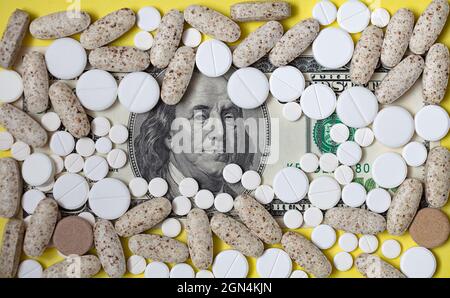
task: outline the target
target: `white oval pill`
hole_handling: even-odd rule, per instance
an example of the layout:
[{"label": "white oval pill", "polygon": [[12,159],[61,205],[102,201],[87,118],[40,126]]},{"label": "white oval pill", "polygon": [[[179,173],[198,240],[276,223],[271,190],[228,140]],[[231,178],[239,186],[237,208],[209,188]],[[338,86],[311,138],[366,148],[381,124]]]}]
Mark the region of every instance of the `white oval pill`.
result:
[{"label": "white oval pill", "polygon": [[384,241],[381,248],[383,256],[384,256],[389,259],[394,259],[398,257],[400,255],[401,251],[401,246],[399,242],[393,239],[389,239],[389,240]]},{"label": "white oval pill", "polygon": [[131,255],[127,260],[127,269],[131,274],[136,275],[142,274],[145,270],[147,265],[146,262],[146,260],[141,256],[135,255]]},{"label": "white oval pill", "polygon": [[343,185],[347,185],[353,181],[354,175],[353,169],[351,167],[344,165],[340,165],[334,172],[334,177],[339,184]]},{"label": "white oval pill", "polygon": [[61,121],[59,115],[54,112],[48,112],[42,116],[41,121],[42,126],[48,131],[53,132],[58,130],[61,126]]},{"label": "white oval pill", "polygon": [[417,112],[414,119],[415,125],[415,129],[418,135],[425,140],[434,142],[439,141],[444,138],[447,134],[449,130],[450,126],[450,119],[448,113],[441,107],[437,105],[427,105]]},{"label": "white oval pill", "polygon": [[214,203],[214,196],[212,192],[208,190],[203,189],[203,190],[198,191],[194,199],[196,206],[201,209],[208,209],[212,207]]},{"label": "white oval pill", "polygon": [[53,162],[50,157],[45,154],[41,153],[34,153],[27,157],[22,165],[22,177],[26,183],[32,186],[39,186],[44,184],[52,178],[54,174],[54,166]]},{"label": "white oval pill", "polygon": [[147,51],[151,49],[153,45],[154,41],[153,35],[148,32],[144,31],[139,31],[134,37],[134,43],[135,47],[142,51]]},{"label": "white oval pill", "polygon": [[17,275],[18,278],[40,278],[42,277],[43,269],[42,265],[37,261],[32,259],[28,259],[21,262],[18,268]]},{"label": "white oval pill", "polygon": [[338,166],[339,162],[339,161],[336,155],[332,153],[326,153],[322,155],[319,160],[319,164],[322,171],[325,172],[331,173],[335,171]]},{"label": "white oval pill", "polygon": [[108,154],[112,149],[112,143],[110,139],[106,137],[100,137],[95,143],[95,148],[98,153],[104,154]]},{"label": "white oval pill", "polygon": [[285,226],[290,229],[297,229],[301,227],[303,223],[303,217],[300,211],[293,209],[294,210],[289,210],[286,212],[285,213],[283,217],[283,221]]},{"label": "white oval pill", "polygon": [[420,166],[424,164],[427,158],[428,153],[426,148],[422,143],[416,142],[411,142],[404,147],[402,151],[402,156],[405,160],[408,165],[412,167],[416,167]]},{"label": "white oval pill", "polygon": [[373,163],[371,171],[373,179],[380,187],[387,188],[394,188],[398,186],[406,179],[407,173],[407,166],[403,158],[398,154],[393,152],[389,152],[381,155],[377,157]]},{"label": "white oval pill", "polygon": [[201,32],[194,28],[189,28],[185,30],[182,35],[182,43],[186,46],[194,48],[199,46],[202,40],[202,37]]},{"label": "white oval pill", "polygon": [[141,30],[148,31],[153,31],[157,29],[160,25],[161,21],[161,15],[159,11],[154,7],[150,6],[145,6],[147,7],[142,7],[138,12],[136,16],[137,16],[137,25]]},{"label": "white oval pill", "polygon": [[170,278],[193,278],[195,277],[195,273],[192,267],[189,265],[185,263],[179,263],[181,264],[177,264],[173,267],[172,268],[170,272]]},{"label": "white oval pill", "polygon": [[162,197],[167,194],[168,188],[168,183],[163,178],[155,177],[157,178],[153,178],[149,183],[148,188],[150,194],[155,197]]},{"label": "white oval pill", "polygon": [[264,104],[269,94],[269,83],[265,74],[256,68],[249,67],[245,68],[241,68],[233,73],[228,82],[227,89],[230,100],[237,106],[244,109],[254,109]]},{"label": "white oval pill", "polygon": [[334,256],[333,261],[335,268],[339,271],[343,272],[347,271],[351,269],[353,265],[353,257],[347,252],[339,252]]},{"label": "white oval pill", "polygon": [[119,180],[114,178],[106,178],[94,184],[89,192],[89,205],[92,211],[100,218],[108,220],[113,220],[118,218],[124,214],[128,209],[130,205],[130,193],[127,186]]},{"label": "white oval pill", "polygon": [[335,207],[339,201],[341,197],[341,188],[336,180],[328,176],[322,176],[317,178],[312,181],[309,188],[308,197],[313,206],[320,208],[322,210],[326,210]]},{"label": "white oval pill", "polygon": [[216,210],[222,213],[224,213],[228,212],[232,210],[234,206],[234,201],[232,196],[226,193],[221,193],[216,196],[214,202],[214,206]]},{"label": "white oval pill", "polygon": [[182,180],[179,185],[179,190],[180,194],[186,197],[194,197],[197,193],[199,189],[199,186],[197,181],[193,178],[186,178]]},{"label": "white oval pill", "polygon": [[360,207],[365,202],[367,197],[367,193],[365,189],[361,184],[354,182],[344,186],[342,190],[342,199],[345,204],[350,207],[357,208],[355,207]]},{"label": "white oval pill", "polygon": [[84,157],[88,157],[94,154],[95,150],[95,144],[93,140],[89,138],[85,137],[78,140],[76,144],[76,152],[79,154]]},{"label": "white oval pill", "polygon": [[24,160],[30,155],[31,151],[31,149],[29,145],[21,141],[16,141],[11,147],[11,154],[13,158],[19,161],[23,161]]},{"label": "white oval pill", "polygon": [[154,261],[150,263],[149,263],[146,268],[144,274],[145,278],[169,278],[170,274],[170,271],[167,265],[161,262],[158,262]]},{"label": "white oval pill", "polygon": [[337,143],[342,143],[348,140],[350,133],[349,129],[348,128],[345,124],[339,123],[334,125],[333,125],[330,130],[330,136],[333,141]]},{"label": "white oval pill", "polygon": [[311,235],[311,241],[318,247],[323,250],[331,248],[335,243],[336,241],[336,233],[334,229],[328,225],[323,224],[314,228]]},{"label": "white oval pill", "polygon": [[328,117],[335,111],[336,105],[336,96],[333,90],[329,87],[323,84],[318,83],[311,85],[305,89],[301,96],[300,103],[303,113],[310,118],[315,120],[319,120],[324,119]]},{"label": "white oval pill", "polygon": [[379,242],[376,236],[372,235],[364,235],[360,237],[359,242],[359,247],[363,252],[368,253],[374,253],[378,248]]},{"label": "white oval pill", "polygon": [[339,238],[338,242],[341,249],[346,252],[351,252],[355,250],[358,246],[358,240],[357,236],[351,233],[343,233]]},{"label": "white oval pill", "polygon": [[258,172],[251,170],[247,171],[242,175],[242,177],[241,182],[243,187],[248,190],[255,190],[261,183],[261,178]]},{"label": "white oval pill", "polygon": [[378,109],[378,102],[374,94],[367,88],[356,86],[347,89],[338,97],[336,111],[339,118],[344,124],[350,127],[357,128],[366,127],[372,123],[377,115]]},{"label": "white oval pill", "polygon": [[436,270],[437,264],[436,259],[432,252],[426,248],[422,247],[413,247],[404,252],[400,260],[400,268],[403,273],[409,278],[432,278]]},{"label": "white oval pill", "polygon": [[371,23],[376,26],[380,28],[383,28],[387,26],[390,20],[390,15],[388,11],[384,8],[378,7],[380,8],[376,8],[371,14]]},{"label": "white oval pill", "polygon": [[230,68],[232,64],[232,54],[230,48],[224,43],[218,40],[212,39],[203,42],[197,49],[196,58],[196,65],[200,72],[208,77],[218,77],[224,75]]},{"label": "white oval pill", "polygon": [[172,200],[172,209],[175,214],[180,216],[184,216],[187,215],[192,208],[192,204],[188,197],[182,196],[178,196]]},{"label": "white oval pill", "polygon": [[386,146],[392,148],[398,148],[403,146],[410,141],[414,134],[414,121],[410,113],[402,107],[398,106],[390,106],[381,110],[376,117],[373,124],[373,130],[377,141]]},{"label": "white oval pill", "polygon": [[10,70],[2,70],[0,73],[0,102],[9,103],[15,102],[17,100],[22,96],[24,88],[22,78],[17,72]]},{"label": "white oval pill", "polygon": [[315,60],[324,68],[333,69],[338,69],[346,65],[352,59],[354,48],[354,43],[350,35],[344,30],[337,28],[330,28],[332,27],[321,30],[321,31],[313,43],[312,49]]},{"label": "white oval pill", "polygon": [[268,185],[261,185],[257,187],[255,191],[255,198],[259,203],[264,204],[268,204],[272,202],[274,198],[275,193],[272,187]]},{"label": "white oval pill", "polygon": [[308,178],[304,172],[294,167],[287,167],[278,172],[275,176],[273,181],[273,185],[274,191],[277,197],[282,201],[286,203],[295,203],[299,201],[305,197],[308,191],[309,186],[309,182]]},{"label": "white oval pill", "polygon": [[240,166],[236,164],[228,164],[230,165],[226,165],[223,170],[223,177],[226,182],[233,184],[238,182],[241,180],[243,172]]},{"label": "white oval pill", "polygon": [[256,262],[256,270],[261,278],[285,278],[289,277],[292,271],[292,261],[288,254],[285,251],[278,248],[270,248],[265,250],[262,256],[259,257]]},{"label": "white oval pill", "polygon": [[53,134],[50,140],[50,145],[49,143],[50,148],[54,154],[61,156],[66,156],[70,154],[74,150],[75,146],[75,140],[73,136],[69,133],[65,131],[58,131]]},{"label": "white oval pill", "polygon": [[81,75],[85,68],[87,63],[87,56],[86,51],[79,42],[71,38],[62,38],[54,41],[47,49],[45,53],[45,59],[48,70],[54,77],[64,80],[71,80]]},{"label": "white oval pill", "polygon": [[89,186],[86,180],[81,176],[77,174],[72,174],[68,173],[70,174],[65,174],[57,179],[53,188],[53,195],[55,199],[62,208],[69,210],[75,210],[83,206],[86,202],[88,198]]},{"label": "white oval pill", "polygon": [[201,270],[197,272],[195,277],[198,278],[215,278],[212,272],[208,270]]},{"label": "white oval pill", "polygon": [[290,278],[308,278],[308,274],[305,272],[301,270],[294,270],[290,276]]},{"label": "white oval pill", "polygon": [[134,177],[129,183],[129,188],[131,192],[131,194],[135,197],[144,197],[148,190],[148,184],[146,180],[144,178],[140,177]]},{"label": "white oval pill", "polygon": [[296,102],[288,102],[290,103],[286,103],[283,108],[283,115],[285,119],[289,121],[294,122],[300,119],[302,115],[302,109],[300,104]]},{"label": "white oval pill", "polygon": [[382,213],[386,212],[389,208],[391,203],[391,196],[387,190],[380,188],[374,188],[367,194],[366,203],[368,209],[373,212],[378,213]]},{"label": "white oval pill", "polygon": [[111,168],[116,169],[120,169],[124,167],[126,165],[127,161],[127,156],[125,152],[121,149],[113,149],[108,153],[107,160]]},{"label": "white oval pill", "polygon": [[64,164],[65,169],[70,173],[78,173],[83,169],[84,165],[84,160],[82,156],[76,153],[74,153],[65,157]]},{"label": "white oval pill", "polygon": [[359,1],[355,0],[356,1],[348,1],[339,7],[337,14],[337,19],[339,26],[345,30],[350,33],[357,33],[363,31],[368,25],[370,21],[371,15],[370,11],[367,6],[363,3]]},{"label": "white oval pill", "polygon": [[164,220],[161,225],[162,232],[164,236],[168,237],[173,238],[177,237],[180,233],[181,231],[181,224],[178,219],[173,218],[169,218],[169,219]]},{"label": "white oval pill", "polygon": [[109,134],[111,127],[111,125],[108,119],[104,117],[95,117],[91,122],[91,130],[94,135],[102,137],[106,136]]},{"label": "white oval pill", "polygon": [[2,151],[9,150],[12,146],[14,143],[14,139],[12,135],[8,132],[5,131],[1,132],[0,133],[0,151]]},{"label": "white oval pill", "polygon": [[348,166],[353,166],[360,162],[362,157],[362,150],[360,146],[356,143],[352,141],[347,141],[341,144],[340,144],[337,150],[336,154],[340,163],[341,163]]},{"label": "white oval pill", "polygon": [[159,101],[160,95],[160,88],[158,82],[150,74],[143,72],[135,72],[127,75],[120,82],[118,89],[118,97],[121,104],[129,111],[133,113],[145,113],[153,109]]},{"label": "white oval pill", "polygon": [[370,128],[364,127],[366,128],[360,128],[356,130],[354,137],[355,142],[360,146],[362,147],[366,147],[370,146],[373,142],[375,137],[373,132]]},{"label": "white oval pill", "polygon": [[111,141],[115,144],[121,144],[125,143],[128,139],[129,138],[129,134],[128,130],[125,126],[120,124],[116,124],[110,129],[109,133],[109,137]]},{"label": "white oval pill", "polygon": [[315,227],[321,224],[323,220],[323,214],[321,210],[319,208],[315,207],[309,207],[304,213],[303,218],[306,226],[311,227]]},{"label": "white oval pill", "polygon": [[320,24],[320,25],[325,26],[332,24],[336,19],[337,13],[337,9],[335,5],[330,1],[328,1],[324,0],[317,3],[313,8],[312,14],[313,18],[317,20]]},{"label": "white oval pill", "polygon": [[295,67],[291,66],[283,66],[278,68],[271,74],[269,82],[270,86],[270,92],[275,98],[281,102],[290,102],[295,100],[299,98],[304,90],[305,84],[305,80],[303,75],[300,70]]},{"label": "white oval pill", "polygon": [[213,273],[216,278],[243,278],[247,277],[249,269],[249,265],[247,260],[243,254],[236,250],[226,250],[220,252],[215,258],[213,263],[212,268]]},{"label": "white oval pill", "polygon": [[304,172],[308,173],[312,173],[316,171],[318,169],[319,165],[319,158],[313,153],[307,153],[303,155],[300,160],[300,167]]},{"label": "white oval pill", "polygon": [[76,86],[76,94],[83,106],[87,109],[93,111],[104,111],[113,105],[116,100],[118,87],[115,78],[109,73],[103,70],[93,69],[82,74],[78,80]]},{"label": "white oval pill", "polygon": [[99,181],[106,177],[109,171],[108,163],[107,162],[103,157],[97,156],[92,156],[88,158],[87,158],[84,164],[83,170],[84,172],[85,177],[93,181]]},{"label": "white oval pill", "polygon": [[46,197],[44,193],[40,191],[35,189],[32,189],[27,191],[23,194],[21,202],[22,206],[26,213],[31,214],[29,215],[33,214],[36,208],[40,201],[44,199]]}]

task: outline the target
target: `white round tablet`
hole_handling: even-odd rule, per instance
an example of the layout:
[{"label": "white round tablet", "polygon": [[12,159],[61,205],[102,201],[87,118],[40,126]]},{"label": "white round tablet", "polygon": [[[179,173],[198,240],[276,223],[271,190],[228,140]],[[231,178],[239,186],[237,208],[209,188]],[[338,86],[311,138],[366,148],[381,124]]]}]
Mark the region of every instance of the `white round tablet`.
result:
[{"label": "white round tablet", "polygon": [[290,229],[297,229],[301,227],[303,223],[303,217],[300,211],[296,210],[297,209],[294,209],[286,211],[283,217],[283,221],[285,226]]},{"label": "white round tablet", "polygon": [[50,155],[50,157],[53,161],[55,168],[55,175],[61,173],[63,171],[64,167],[64,161],[60,156],[56,155],[52,154],[54,155]]},{"label": "white round tablet", "polygon": [[426,248],[422,247],[412,247],[403,253],[400,260],[400,268],[403,273],[409,278],[432,278],[436,270],[437,264],[436,259],[432,252]]},{"label": "white round tablet", "polygon": [[0,132],[0,151],[2,151],[9,150],[12,146],[14,143],[14,139],[12,135],[8,132],[6,131],[2,131],[4,132]]},{"label": "white round tablet", "polygon": [[163,235],[167,237],[174,238],[178,236],[180,234],[181,230],[181,225],[180,221],[174,218],[168,218],[162,222],[161,227]]},{"label": "white round tablet", "polygon": [[[84,164],[83,170],[85,177],[91,180],[92,181],[99,181],[106,177],[109,171],[109,168],[108,163],[103,157],[97,156],[92,156],[88,158],[87,158]],[[146,186],[145,184],[145,190],[146,188],[147,184]]]},{"label": "white round tablet", "polygon": [[78,216],[84,219],[89,222],[92,226],[94,226],[96,221],[95,216],[90,212],[81,212]]},{"label": "white round tablet", "polygon": [[178,196],[172,200],[172,209],[175,214],[180,216],[184,216],[188,214],[192,207],[192,204],[188,197],[182,196]]},{"label": "white round tablet", "polygon": [[53,153],[60,156],[66,156],[73,152],[75,148],[75,140],[73,136],[69,133],[65,131],[58,131],[53,134],[50,140],[50,142],[49,146]]},{"label": "white round tablet", "polygon": [[150,263],[149,263],[146,268],[144,274],[145,278],[169,278],[170,274],[170,271],[167,265],[161,262],[154,261]]},{"label": "white round tablet", "polygon": [[315,120],[319,120],[324,119],[330,116],[335,111],[336,105],[336,96],[333,90],[329,87],[323,84],[317,83],[309,86],[305,89],[301,96],[300,102],[303,113],[308,117]]},{"label": "white round tablet", "polygon": [[398,186],[406,179],[407,173],[407,166],[403,158],[398,154],[393,152],[389,152],[381,155],[377,157],[373,163],[371,171],[373,179],[380,187],[387,188],[394,188]]},{"label": "white round tablet", "polygon": [[17,100],[22,96],[24,88],[22,79],[20,75],[16,72],[11,70],[2,70],[0,73],[0,102],[9,103],[15,102]]},{"label": "white round tablet", "polygon": [[100,137],[95,143],[95,148],[98,153],[103,154],[108,154],[112,149],[112,143],[110,139],[106,137]]},{"label": "white round tablet", "polygon": [[110,129],[109,133],[109,137],[111,141],[115,144],[121,144],[125,143],[128,139],[129,137],[129,133],[127,127],[124,127],[126,126],[120,124],[116,124]]},{"label": "white round tablet", "polygon": [[309,186],[309,182],[308,178],[305,173],[301,170],[297,168],[293,167],[287,167],[278,172],[275,176],[273,182],[273,186],[275,194],[280,200],[286,203],[295,203],[299,201],[305,197],[308,191]]},{"label": "white round tablet", "polygon": [[391,196],[387,190],[380,188],[374,188],[367,194],[366,203],[368,209],[373,212],[378,213],[382,213],[386,212],[389,208],[391,203]]},{"label": "white round tablet", "polygon": [[281,102],[290,102],[295,100],[299,98],[304,90],[305,84],[305,80],[303,75],[299,69],[295,67],[291,66],[283,66],[278,68],[271,74],[269,82],[270,86],[270,92],[275,98]]},{"label": "white round tablet", "polygon": [[323,224],[314,228],[311,235],[311,241],[319,248],[323,250],[331,248],[335,243],[336,241],[336,233],[334,229],[328,225]]},{"label": "white round tablet", "polygon": [[247,277],[249,269],[249,265],[247,260],[243,254],[236,250],[226,250],[220,252],[215,258],[213,263],[212,268],[213,273],[216,278],[243,278]]},{"label": "white round tablet", "polygon": [[128,209],[130,205],[130,193],[127,186],[119,180],[114,178],[106,178],[94,184],[89,192],[89,205],[92,211],[99,217],[103,219],[112,220],[116,219],[123,215]]},{"label": "white round tablet", "polygon": [[57,131],[60,127],[61,125],[61,121],[58,115],[54,112],[48,112],[42,116],[41,121],[42,126],[48,131],[51,132]]},{"label": "white round tablet", "polygon": [[257,201],[262,204],[268,204],[272,202],[274,198],[275,194],[275,193],[272,187],[268,185],[261,185],[256,188],[254,196]]},{"label": "white round tablet", "polygon": [[338,69],[346,65],[351,60],[354,49],[354,43],[350,35],[342,29],[329,27],[321,30],[319,34],[313,43],[312,49],[315,60],[323,67],[329,69]]},{"label": "white round tablet", "polygon": [[337,181],[331,177],[327,176],[322,176],[314,179],[311,183],[309,188],[308,197],[313,206],[320,208],[322,210],[326,210],[335,207],[339,201],[341,197],[341,189]]},{"label": "white round tablet", "polygon": [[218,40],[212,39],[202,42],[197,50],[196,57],[196,65],[201,73],[208,77],[218,77],[223,75],[228,72],[232,64],[232,54],[230,48],[224,43]]},{"label": "white round tablet", "polygon": [[361,160],[362,156],[362,150],[360,146],[356,143],[352,141],[347,141],[341,144],[340,144],[337,150],[336,154],[340,163],[341,163],[348,166],[353,166],[357,164]]},{"label": "white round tablet", "polygon": [[93,69],[82,74],[78,80],[76,86],[76,94],[83,106],[87,109],[93,111],[104,111],[113,105],[116,100],[118,87],[115,78],[109,73],[103,70]]},{"label": "white round tablet", "polygon": [[374,135],[373,131],[369,128],[365,127],[366,128],[360,128],[356,130],[354,137],[355,142],[360,146],[362,147],[366,147],[371,146],[374,140]]},{"label": "white round tablet", "polygon": [[308,274],[302,270],[294,270],[290,276],[290,278],[308,278]]},{"label": "white round tablet", "polygon": [[72,174],[68,173],[61,176],[57,179],[53,188],[53,196],[58,203],[60,207],[69,210],[75,210],[83,206],[86,202],[88,198],[89,186],[86,180],[81,176],[77,174]]},{"label": "white round tablet", "polygon": [[277,248],[270,248],[265,250],[263,254],[257,259],[256,264],[256,270],[261,278],[288,278],[292,271],[292,261],[288,254],[284,250]]},{"label": "white round tablet", "polygon": [[138,275],[143,273],[145,271],[147,264],[145,259],[141,256],[135,255],[131,255],[127,260],[127,268],[128,272],[134,275]]},{"label": "white round tablet", "polygon": [[204,189],[198,191],[194,198],[195,204],[198,208],[202,209],[206,209],[204,210],[211,208],[214,204],[214,196],[212,192],[208,190]]},{"label": "white round tablet", "polygon": [[350,127],[357,128],[366,127],[372,123],[377,115],[378,109],[378,102],[374,94],[367,88],[356,86],[347,89],[338,97],[336,111],[339,118],[344,124]]},{"label": "white round tablet", "polygon": [[107,158],[108,163],[111,168],[116,169],[120,169],[124,167],[126,165],[127,161],[127,154],[121,149],[113,149],[108,153]]},{"label": "white round tablet", "polygon": [[170,272],[170,278],[193,278],[195,277],[195,273],[192,267],[189,265],[185,263],[181,263],[174,266],[173,266]]},{"label": "white round tablet", "polygon": [[351,252],[355,250],[358,246],[358,240],[357,236],[351,233],[343,233],[339,238],[338,243],[341,249],[346,252]]},{"label": "white round tablet", "polygon": [[398,241],[393,239],[389,239],[389,240],[384,241],[381,248],[383,256],[384,256],[389,259],[394,259],[401,255],[401,246],[399,242]]},{"label": "white round tablet", "polygon": [[302,109],[300,104],[296,102],[288,102],[290,103],[286,103],[283,107],[283,115],[285,119],[291,122],[294,122],[300,119],[302,115]]},{"label": "white round tablet", "polygon": [[222,213],[224,213],[228,212],[232,210],[234,206],[234,201],[232,196],[226,193],[221,193],[216,196],[214,202],[214,206],[216,210]]},{"label": "white round tablet", "polygon": [[86,67],[87,61],[87,55],[85,50],[79,42],[71,38],[62,38],[54,41],[47,49],[45,54],[45,58],[48,70],[54,77],[64,80],[71,80],[81,75]]},{"label": "white round tablet", "polygon": [[144,31],[139,31],[134,37],[134,43],[135,47],[142,51],[147,51],[151,49],[153,45],[154,41],[153,35],[148,32]]},{"label": "white round tablet", "polygon": [[359,247],[363,252],[368,253],[374,253],[378,248],[379,242],[376,236],[372,235],[364,235],[360,237],[359,242]]},{"label": "white round tablet", "polygon": [[243,187],[248,190],[255,190],[261,183],[261,178],[258,172],[257,172],[253,170],[248,170],[250,171],[246,171],[242,176],[241,181]]},{"label": "white round tablet", "polygon": [[353,265],[353,257],[347,252],[339,252],[334,256],[333,261],[335,268],[339,271],[343,272],[347,271],[351,269]]},{"label": "white round tablet", "polygon": [[373,124],[373,130],[377,141],[386,146],[392,148],[398,148],[403,146],[410,141],[414,134],[414,121],[410,113],[402,107],[398,106],[390,106],[381,110],[376,117]]},{"label": "white round tablet", "polygon": [[21,204],[23,209],[29,214],[33,214],[36,208],[40,201],[44,199],[46,197],[44,193],[40,191],[35,189],[32,189],[25,192],[22,197]]},{"label": "white round tablet", "polygon": [[450,119],[448,113],[441,106],[437,105],[427,105],[417,112],[414,119],[415,125],[415,129],[418,135],[425,140],[434,142],[439,141],[444,138],[447,134],[449,130],[450,126]]},{"label": "white round tablet", "polygon": [[339,7],[337,14],[337,21],[340,27],[350,33],[358,33],[364,30],[368,25],[370,21],[371,17],[371,13],[369,9],[365,4],[357,0],[353,1],[348,1]]},{"label": "white round tablet", "polygon": [[197,193],[199,189],[199,186],[197,181],[193,178],[185,178],[180,182],[179,186],[179,190],[180,194],[186,197],[194,197]]},{"label": "white round tablet", "polygon": [[199,270],[196,274],[195,278],[215,278],[212,272],[208,270]]},{"label": "white round tablet", "polygon": [[37,261],[32,259],[28,259],[21,262],[18,268],[17,275],[18,278],[40,278],[42,277],[43,269],[42,265]]},{"label": "white round tablet", "polygon": [[342,199],[345,204],[350,207],[357,208],[355,207],[360,207],[365,202],[367,197],[367,193],[365,189],[361,184],[354,182],[344,186],[342,190]]},{"label": "white round tablet", "polygon": [[29,145],[21,141],[16,141],[11,147],[11,154],[13,158],[19,161],[23,161],[24,160],[30,155],[31,151],[31,149]]},{"label": "white round tablet", "polygon": [[336,155],[332,153],[326,153],[322,155],[319,160],[320,169],[324,172],[331,173],[335,171],[339,164],[339,161]]},{"label": "white round tablet", "polygon": [[309,227],[315,227],[321,224],[323,220],[323,214],[321,210],[319,208],[315,207],[311,207],[305,210],[303,217],[305,225]]},{"label": "white round tablet", "polygon": [[354,177],[354,172],[352,168],[348,166],[344,165],[340,165],[334,172],[334,177],[339,184],[343,185],[347,185],[353,181]]},{"label": "white round tablet", "polygon": [[159,101],[160,93],[160,88],[158,83],[154,77],[147,73],[143,72],[135,72],[126,75],[121,81],[118,88],[118,97],[120,102],[129,112],[136,113],[145,113],[153,109]]},{"label": "white round tablet", "polygon": [[300,160],[300,167],[304,172],[309,173],[313,173],[318,169],[319,165],[319,158],[313,153],[307,153],[303,155]]},{"label": "white round tablet", "polygon": [[388,11],[384,8],[378,7],[380,8],[376,8],[371,14],[371,21],[372,25],[374,25],[380,28],[383,28],[387,26],[390,20],[390,15]]},{"label": "white round tablet", "polygon": [[108,119],[104,117],[95,117],[91,122],[91,130],[94,135],[102,137],[106,136],[109,134],[111,127],[111,125]]},{"label": "white round tablet", "polygon": [[88,157],[94,154],[95,150],[95,144],[93,140],[89,138],[85,137],[80,139],[79,139],[76,144],[76,152],[82,156],[84,157]]},{"label": "white round tablet", "polygon": [[150,194],[154,197],[162,197],[167,194],[168,188],[168,183],[163,178],[157,177],[155,178],[154,178],[149,182],[148,189]]},{"label": "white round tablet", "polygon": [[269,94],[269,83],[265,74],[256,68],[250,67],[242,68],[234,72],[231,76],[228,82],[227,89],[230,100],[237,106],[244,109],[254,109],[264,104]]},{"label": "white round tablet", "polygon": [[194,28],[189,28],[185,30],[182,35],[182,43],[186,46],[194,48],[199,46],[202,40],[202,37],[201,32]]},{"label": "white round tablet", "polygon": [[145,6],[147,7],[143,7],[138,11],[137,16],[137,25],[141,30],[148,31],[153,31],[157,29],[160,25],[161,21],[161,15],[159,11],[154,7],[150,6]]},{"label": "white round tablet", "polygon": [[333,125],[330,130],[330,136],[332,140],[336,143],[342,143],[348,140],[350,133],[349,129],[345,124],[339,123],[334,125]]},{"label": "white round tablet", "polygon": [[229,164],[225,166],[223,170],[223,177],[226,182],[233,184],[238,182],[241,180],[243,172],[240,166],[236,164]]},{"label": "white round tablet", "polygon": [[131,194],[135,197],[144,197],[148,190],[148,183],[144,178],[140,177],[134,177],[129,183],[129,187]]},{"label": "white round tablet", "polygon": [[32,186],[38,186],[42,185],[46,183],[53,177],[54,173],[54,165],[52,159],[48,155],[41,153],[33,153],[25,159],[22,165],[22,177],[24,181],[28,184]]},{"label": "white round tablet", "polygon": [[312,13],[313,18],[317,20],[320,24],[320,25],[325,26],[332,24],[336,19],[337,13],[337,9],[335,5],[330,1],[323,0],[325,1],[323,1],[318,2],[313,8]]},{"label": "white round tablet", "polygon": [[416,167],[420,166],[424,164],[427,158],[428,153],[426,148],[422,143],[416,142],[411,142],[404,147],[402,151],[402,156],[405,160],[408,166],[415,167]]},{"label": "white round tablet", "polygon": [[37,189],[43,192],[49,192],[53,189],[54,185],[55,182],[53,178],[49,180],[49,181],[42,185],[36,187],[36,189]]},{"label": "white round tablet", "polygon": [[83,171],[84,164],[84,160],[82,156],[76,153],[75,153],[68,155],[64,160],[64,166],[67,172],[72,173],[79,173],[82,169]]}]

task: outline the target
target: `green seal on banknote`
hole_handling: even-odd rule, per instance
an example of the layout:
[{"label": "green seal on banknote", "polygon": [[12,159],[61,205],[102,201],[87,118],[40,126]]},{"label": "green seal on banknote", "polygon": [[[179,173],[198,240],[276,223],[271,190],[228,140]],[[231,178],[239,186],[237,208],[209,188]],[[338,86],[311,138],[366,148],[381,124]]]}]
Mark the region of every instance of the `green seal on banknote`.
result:
[{"label": "green seal on banknote", "polygon": [[[336,153],[337,148],[340,145],[332,140],[330,135],[330,131],[333,125],[338,124],[343,122],[338,118],[337,113],[333,113],[331,116],[325,119],[316,121],[313,130],[313,138],[314,142],[319,149],[321,153]],[[354,138],[355,128],[349,128],[350,131],[349,140],[353,140]]]}]

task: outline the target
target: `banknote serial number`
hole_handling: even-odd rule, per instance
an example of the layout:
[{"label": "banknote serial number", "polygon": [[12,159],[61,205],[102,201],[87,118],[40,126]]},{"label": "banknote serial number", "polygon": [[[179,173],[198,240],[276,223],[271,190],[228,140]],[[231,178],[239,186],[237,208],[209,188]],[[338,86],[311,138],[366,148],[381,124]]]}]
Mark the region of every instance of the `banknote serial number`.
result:
[{"label": "banknote serial number", "polygon": [[187,282],[182,283],[184,284],[179,284],[177,290],[178,293],[193,293],[202,294],[206,296],[217,292],[224,293],[251,293],[260,295],[267,294],[272,292],[272,284],[267,282],[223,282],[217,285],[207,284],[190,284]]}]

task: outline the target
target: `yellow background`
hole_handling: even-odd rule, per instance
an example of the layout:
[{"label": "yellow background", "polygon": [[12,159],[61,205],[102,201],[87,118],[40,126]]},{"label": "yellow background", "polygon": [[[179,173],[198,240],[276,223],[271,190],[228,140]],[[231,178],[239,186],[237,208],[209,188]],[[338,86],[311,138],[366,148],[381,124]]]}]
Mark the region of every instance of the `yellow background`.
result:
[{"label": "yellow background", "polygon": [[[0,0],[0,34],[4,31],[9,15],[17,8],[23,9],[30,13],[33,19],[56,11],[65,10],[75,2],[80,3],[82,9],[90,13],[93,20],[122,7],[128,7],[137,12],[141,7],[151,5],[159,9],[162,14],[173,8],[181,10],[192,4],[199,4],[206,5],[229,16],[229,5],[241,1],[237,0],[200,0],[196,1],[190,0],[183,1],[177,0],[75,0]],[[384,7],[393,15],[399,8],[406,7],[412,10],[417,18],[426,7],[431,0],[365,0],[364,2],[372,9],[379,7]],[[292,16],[287,20],[281,21],[286,30],[299,21],[312,16],[312,8],[317,0],[288,0],[292,5]],[[438,260],[438,266],[435,277],[450,277],[450,240],[445,245],[433,250]],[[45,267],[63,259],[54,248],[46,250],[43,256],[38,259]],[[387,239],[398,239],[402,245],[402,252],[415,245],[410,236],[394,237],[384,233],[378,236],[380,244]],[[113,44],[117,45],[133,45],[133,35],[140,30],[136,27]],[[239,24],[242,30],[242,38],[246,36],[261,24],[257,22]],[[343,272],[333,271],[332,277],[361,277],[354,266],[349,272]],[[35,40],[28,34],[25,42],[25,46],[48,46],[51,42]],[[450,47],[450,27],[448,23],[438,40]],[[325,252],[330,261],[340,249],[337,244]],[[250,277],[257,277],[255,266],[255,259],[248,258],[250,263]],[[215,254],[227,247],[215,237]],[[450,97],[448,92],[442,105],[450,112]],[[300,233],[309,237],[311,229],[299,229]],[[387,261],[399,268],[399,258]],[[443,144],[450,148],[450,139],[448,135]],[[351,253],[355,259],[361,253],[359,249]],[[345,2],[345,0],[331,0],[338,6]],[[0,229],[3,230],[6,219],[0,219]],[[450,216],[450,203],[443,210]],[[186,241],[186,236],[184,232],[177,239]],[[122,241],[129,257],[130,253],[126,245],[126,241]],[[105,278],[106,273],[102,272],[97,276]],[[9,154],[0,152],[0,157]],[[376,253],[381,256],[380,247]],[[295,264],[294,269],[300,269]],[[354,35],[355,40],[360,36]],[[150,232],[161,233],[155,230]],[[128,273],[126,277],[132,277]],[[337,26],[335,22],[332,26]]]}]

